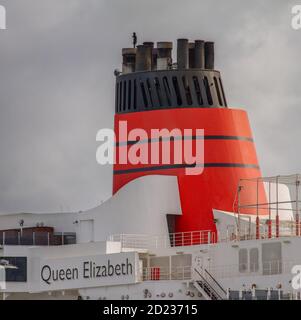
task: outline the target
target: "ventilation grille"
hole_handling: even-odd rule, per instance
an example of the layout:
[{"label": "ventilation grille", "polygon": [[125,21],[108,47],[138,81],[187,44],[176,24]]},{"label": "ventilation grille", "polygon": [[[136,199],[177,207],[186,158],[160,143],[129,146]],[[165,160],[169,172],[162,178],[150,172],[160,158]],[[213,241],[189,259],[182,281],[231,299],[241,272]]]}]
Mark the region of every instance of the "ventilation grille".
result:
[{"label": "ventilation grille", "polygon": [[221,78],[219,71],[193,70],[187,70],[181,71],[175,70],[165,71],[149,72],[144,72],[122,75],[117,78],[116,91],[116,113],[124,113],[142,111],[157,109],[195,107],[201,107],[205,108],[212,107],[216,108],[218,107],[225,108],[227,105]]}]

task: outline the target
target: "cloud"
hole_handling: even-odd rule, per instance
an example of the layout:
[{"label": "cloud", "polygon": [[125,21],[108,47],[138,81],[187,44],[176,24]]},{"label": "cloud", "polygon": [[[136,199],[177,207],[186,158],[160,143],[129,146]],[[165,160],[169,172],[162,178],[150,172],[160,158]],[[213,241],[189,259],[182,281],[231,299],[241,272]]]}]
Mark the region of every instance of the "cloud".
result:
[{"label": "cloud", "polygon": [[100,128],[113,126],[114,103],[114,80],[113,71],[121,62],[121,48],[130,45],[132,32],[136,31],[140,41],[175,40],[180,37],[212,39],[216,42],[217,58],[217,67],[221,70],[229,105],[244,108],[248,111],[255,137],[261,166],[265,175],[300,172],[298,142],[301,131],[299,123],[301,98],[299,80],[300,72],[301,32],[292,30],[290,24],[290,9],[294,2],[278,0],[245,2],[237,0],[195,0],[179,1],[156,0],[150,1],[128,0],[1,0],[1,4],[6,5],[8,30],[0,33],[0,136],[0,212],[80,210],[95,206],[110,195],[112,187],[111,167],[100,167],[95,160],[96,144],[95,135]]}]

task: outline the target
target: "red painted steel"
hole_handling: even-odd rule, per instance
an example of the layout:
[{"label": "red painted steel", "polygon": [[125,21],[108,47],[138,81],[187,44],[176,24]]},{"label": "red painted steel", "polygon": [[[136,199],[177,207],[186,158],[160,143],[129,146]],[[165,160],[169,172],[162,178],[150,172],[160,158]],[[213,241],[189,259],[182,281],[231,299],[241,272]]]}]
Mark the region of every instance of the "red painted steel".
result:
[{"label": "red painted steel", "polygon": [[[119,130],[118,125],[120,121],[127,121],[128,131],[137,128],[143,128],[150,135],[152,129],[160,129],[165,128],[169,130],[176,128],[183,130],[188,129],[204,129],[204,145],[205,149],[204,162],[212,167],[206,167],[201,175],[191,176],[185,174],[185,168],[159,169],[150,171],[146,170],[153,164],[135,165],[118,163],[118,156],[122,147],[128,149],[132,146],[116,146],[117,162],[114,166],[113,192],[116,193],[119,189],[132,180],[142,176],[151,174],[166,175],[174,175],[178,177],[179,188],[182,211],[182,215],[176,219],[176,232],[184,232],[198,230],[209,230],[216,232],[212,209],[218,209],[233,212],[239,179],[245,179],[261,177],[261,173],[258,164],[256,152],[246,111],[241,110],[221,108],[179,108],[175,109],[156,110],[115,115],[115,131],[118,142],[125,142],[118,140]],[[242,193],[241,203],[256,203],[256,190],[251,190],[247,193]],[[259,202],[265,201],[263,186],[259,185]],[[125,171],[139,168],[147,171],[127,172]],[[236,167],[232,164],[239,164],[243,167]],[[228,163],[228,167],[220,165]],[[247,213],[255,214],[255,210]]]}]

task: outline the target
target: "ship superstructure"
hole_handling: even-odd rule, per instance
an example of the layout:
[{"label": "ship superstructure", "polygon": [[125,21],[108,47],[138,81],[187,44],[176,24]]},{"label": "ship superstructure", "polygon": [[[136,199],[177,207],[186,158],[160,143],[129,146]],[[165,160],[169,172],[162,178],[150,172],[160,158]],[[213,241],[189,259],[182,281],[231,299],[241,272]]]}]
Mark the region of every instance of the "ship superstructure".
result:
[{"label": "ship superstructure", "polygon": [[[300,299],[299,289],[294,284],[294,268],[300,264],[301,226],[299,218],[299,195],[300,175],[269,178],[262,178],[246,111],[230,108],[227,104],[220,72],[214,69],[214,43],[210,41],[179,39],[177,43],[177,62],[173,61],[173,42],[148,42],[122,50],[123,58],[122,72],[116,72],[115,134],[119,137],[120,123],[127,123],[126,137],[131,130],[142,129],[148,134],[153,129],[163,130],[159,138],[115,140],[116,161],[113,174],[113,196],[96,208],[79,213],[33,214],[26,213],[0,216],[0,272],[6,281],[0,282],[0,291],[2,299],[144,299],[148,300],[171,299],[183,300],[260,299]],[[199,139],[204,142],[204,158],[202,163],[172,162],[166,164],[163,160],[165,141],[194,141]],[[128,153],[131,146],[142,146],[149,150],[156,144],[160,150],[158,163],[136,163],[120,161],[119,152]],[[181,136],[165,134],[175,129],[203,130],[203,135]],[[184,169],[202,167],[201,174],[189,175]],[[171,144],[170,153],[175,149]]]}]

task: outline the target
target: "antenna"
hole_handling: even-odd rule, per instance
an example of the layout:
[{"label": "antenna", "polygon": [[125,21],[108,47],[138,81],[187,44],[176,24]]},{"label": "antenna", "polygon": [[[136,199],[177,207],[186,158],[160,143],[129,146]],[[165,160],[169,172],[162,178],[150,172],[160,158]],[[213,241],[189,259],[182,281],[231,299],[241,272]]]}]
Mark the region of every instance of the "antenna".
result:
[{"label": "antenna", "polygon": [[137,41],[137,37],[136,32],[133,32],[132,36],[133,44],[133,48],[136,48]]}]

